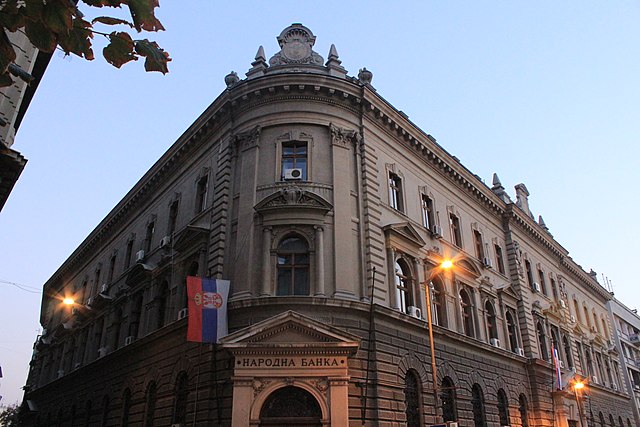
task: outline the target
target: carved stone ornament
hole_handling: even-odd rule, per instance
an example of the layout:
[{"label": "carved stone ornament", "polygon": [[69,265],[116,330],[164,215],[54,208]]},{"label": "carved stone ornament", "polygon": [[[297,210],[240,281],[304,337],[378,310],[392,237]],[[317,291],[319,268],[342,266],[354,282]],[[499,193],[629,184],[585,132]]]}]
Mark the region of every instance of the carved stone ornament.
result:
[{"label": "carved stone ornament", "polygon": [[329,385],[327,380],[323,378],[315,381],[314,382],[315,387],[321,392],[324,393],[328,389]]},{"label": "carved stone ornament", "polygon": [[322,66],[324,61],[322,57],[312,50],[316,38],[309,29],[300,24],[294,24],[284,29],[277,39],[282,50],[272,57],[269,62],[271,66],[284,65],[296,65],[300,64],[307,65],[317,65]]},{"label": "carved stone ornament", "polygon": [[356,131],[343,129],[332,124],[330,124],[331,133],[332,139],[332,144],[345,148],[349,148],[350,144],[357,142]]},{"label": "carved stone ornament", "polygon": [[271,381],[266,380],[259,378],[255,378],[252,383],[252,387],[254,391],[254,396],[260,393]]},{"label": "carved stone ornament", "polygon": [[261,130],[261,126],[257,126],[252,129],[248,131],[236,134],[234,137],[234,141],[238,149],[243,150],[256,146],[259,140]]}]

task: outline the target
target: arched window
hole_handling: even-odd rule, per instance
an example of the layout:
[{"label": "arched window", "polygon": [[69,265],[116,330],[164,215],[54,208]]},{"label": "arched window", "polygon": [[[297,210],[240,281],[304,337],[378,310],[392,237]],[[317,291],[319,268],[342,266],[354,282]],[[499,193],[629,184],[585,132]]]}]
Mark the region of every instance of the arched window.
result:
[{"label": "arched window", "polygon": [[486,300],[485,307],[485,311],[486,323],[488,334],[489,339],[497,339],[498,335],[496,319],[495,309],[492,302]]},{"label": "arched window", "polygon": [[519,410],[521,422],[522,427],[528,427],[528,406],[526,397],[524,394],[520,394],[519,399]]},{"label": "arched window", "polygon": [[595,313],[595,310],[592,311],[593,319],[594,323],[593,324],[598,333],[601,333],[600,326],[596,312]]},{"label": "arched window", "polygon": [[440,279],[436,277],[431,281],[432,287],[432,291],[433,295],[432,300],[433,322],[437,325],[445,327],[447,326],[446,310],[446,298],[445,291],[443,283]]},{"label": "arched window", "polygon": [[472,387],[472,405],[474,424],[475,427],[487,427],[486,419],[484,397],[483,392],[479,384],[475,383]]},{"label": "arched window", "polygon": [[404,391],[405,397],[405,410],[407,423],[407,427],[419,427],[422,425],[421,420],[421,394],[419,382],[419,378],[416,372],[412,370],[406,372],[405,381],[405,387]]},{"label": "arched window", "polygon": [[443,418],[444,422],[453,422],[457,421],[457,413],[456,390],[453,380],[449,377],[444,377],[441,384],[441,395]]},{"label": "arched window", "polygon": [[599,412],[599,419],[601,427],[606,427],[605,420],[604,416],[602,412]]},{"label": "arched window", "polygon": [[588,309],[586,306],[583,306],[585,321],[586,326],[590,329],[591,327],[591,322],[589,314]]},{"label": "arched window", "polygon": [[411,271],[408,265],[403,259],[400,259],[395,262],[394,268],[395,272],[395,285],[396,299],[399,309],[404,313],[408,313],[408,306],[412,305],[411,289],[412,279]]},{"label": "arched window", "polygon": [[607,325],[607,323],[604,317],[602,316],[601,315],[602,330],[604,335],[606,339],[610,339],[609,331]]},{"label": "arched window", "polygon": [[309,259],[309,252],[308,245],[305,239],[295,235],[291,235],[280,242],[277,252],[277,289],[276,294],[280,296],[287,295],[310,295]]},{"label": "arched window", "polygon": [[192,261],[189,267],[188,272],[188,276],[194,276],[196,277],[200,275],[199,272],[199,263],[196,261]]},{"label": "arched window", "polygon": [[110,405],[110,400],[107,394],[103,398],[102,414],[102,418],[101,425],[103,427],[107,426],[108,422],[109,413]]},{"label": "arched window", "polygon": [[497,393],[497,403],[498,411],[500,422],[500,426],[509,426],[510,424],[509,409],[509,405],[507,395],[503,389],[499,389]]},{"label": "arched window", "polygon": [[473,329],[473,321],[471,301],[469,294],[465,289],[460,289],[460,301],[463,324],[463,330],[465,335],[472,337],[474,336]]},{"label": "arched window", "polygon": [[92,401],[88,400],[86,403],[85,410],[85,427],[89,427],[91,424],[92,405]]},{"label": "arched window", "polygon": [[576,298],[574,297],[573,301],[575,314],[576,319],[579,323],[581,320],[581,316],[579,308],[579,304]]},{"label": "arched window", "polygon": [[173,415],[173,424],[182,424],[186,423],[187,408],[188,396],[188,377],[186,372],[183,371],[179,373],[176,381],[175,390],[175,397]]},{"label": "arched window", "polygon": [[147,388],[146,398],[145,419],[144,423],[145,427],[153,427],[154,425],[155,412],[157,393],[157,387],[155,382],[151,381]]},{"label": "arched window", "polygon": [[609,414],[609,419],[610,427],[616,427],[615,425],[615,421],[613,415],[611,414]]},{"label": "arched window", "polygon": [[565,355],[566,360],[569,368],[573,368],[574,366],[571,349],[571,346],[569,340],[567,336],[563,336],[562,341],[564,349]]},{"label": "arched window", "polygon": [[157,327],[159,328],[163,327],[166,323],[167,311],[169,304],[169,300],[170,294],[168,281],[164,280],[160,286],[157,297],[158,310]]},{"label": "arched window", "polygon": [[539,349],[541,358],[545,360],[549,360],[549,357],[546,340],[546,335],[544,327],[542,321],[538,321],[536,326],[537,330]]},{"label": "arched window", "polygon": [[143,298],[142,292],[138,292],[133,296],[132,300],[133,304],[131,309],[129,322],[128,335],[135,339],[138,335],[142,312]]},{"label": "arched window", "polygon": [[516,352],[518,347],[517,336],[517,331],[513,313],[509,310],[506,314],[507,330],[510,349],[512,352]]},{"label": "arched window", "polygon": [[624,423],[622,418],[623,417],[619,416],[618,421],[619,427],[624,427]]},{"label": "arched window", "polygon": [[274,391],[266,400],[263,405],[260,412],[260,425],[269,426],[304,425],[320,427],[322,416],[321,409],[316,399],[307,391],[298,387],[292,386],[287,386]]},{"label": "arched window", "polygon": [[131,392],[129,388],[126,388],[123,394],[122,412],[121,419],[121,427],[128,427],[129,423],[129,416],[131,404]]}]

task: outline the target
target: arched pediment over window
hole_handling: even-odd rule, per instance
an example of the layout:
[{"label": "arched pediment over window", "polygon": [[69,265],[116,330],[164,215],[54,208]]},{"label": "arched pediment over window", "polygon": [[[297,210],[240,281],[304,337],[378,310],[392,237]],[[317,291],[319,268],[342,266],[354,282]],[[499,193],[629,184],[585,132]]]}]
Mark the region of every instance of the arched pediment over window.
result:
[{"label": "arched pediment over window", "polygon": [[309,222],[322,221],[326,214],[333,209],[331,203],[315,193],[306,189],[301,185],[288,185],[280,188],[275,192],[267,196],[255,205],[254,208],[266,220],[276,221],[280,219],[291,221],[291,212],[295,212],[297,221]]}]

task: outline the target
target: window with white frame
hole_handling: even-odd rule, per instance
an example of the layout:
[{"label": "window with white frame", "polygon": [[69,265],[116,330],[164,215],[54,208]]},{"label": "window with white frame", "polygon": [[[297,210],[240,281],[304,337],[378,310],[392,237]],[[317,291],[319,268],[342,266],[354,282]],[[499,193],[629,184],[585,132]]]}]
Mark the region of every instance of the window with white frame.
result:
[{"label": "window with white frame", "polygon": [[388,181],[389,201],[389,205],[393,208],[401,212],[404,212],[403,199],[402,180],[400,176],[392,172],[389,172]]}]

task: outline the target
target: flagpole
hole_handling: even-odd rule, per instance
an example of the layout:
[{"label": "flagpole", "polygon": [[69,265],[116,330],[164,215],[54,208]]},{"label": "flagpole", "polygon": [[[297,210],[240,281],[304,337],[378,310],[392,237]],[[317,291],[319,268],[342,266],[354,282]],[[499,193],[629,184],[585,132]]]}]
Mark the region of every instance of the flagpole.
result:
[{"label": "flagpole", "polygon": [[200,365],[203,343],[199,343],[198,346],[199,349],[198,354],[198,365],[196,377],[195,399],[194,408],[193,423],[191,425],[195,427],[196,423],[197,414],[198,400],[199,387],[200,371]]},{"label": "flagpole", "polygon": [[368,389],[371,358],[372,348],[373,347],[372,342],[373,327],[374,315],[374,295],[375,281],[376,269],[374,265],[372,272],[372,276],[370,300],[369,319],[368,344],[367,355],[367,364],[365,380],[363,394],[363,400],[361,418],[362,416],[362,425],[365,425],[366,414],[368,394]]}]

